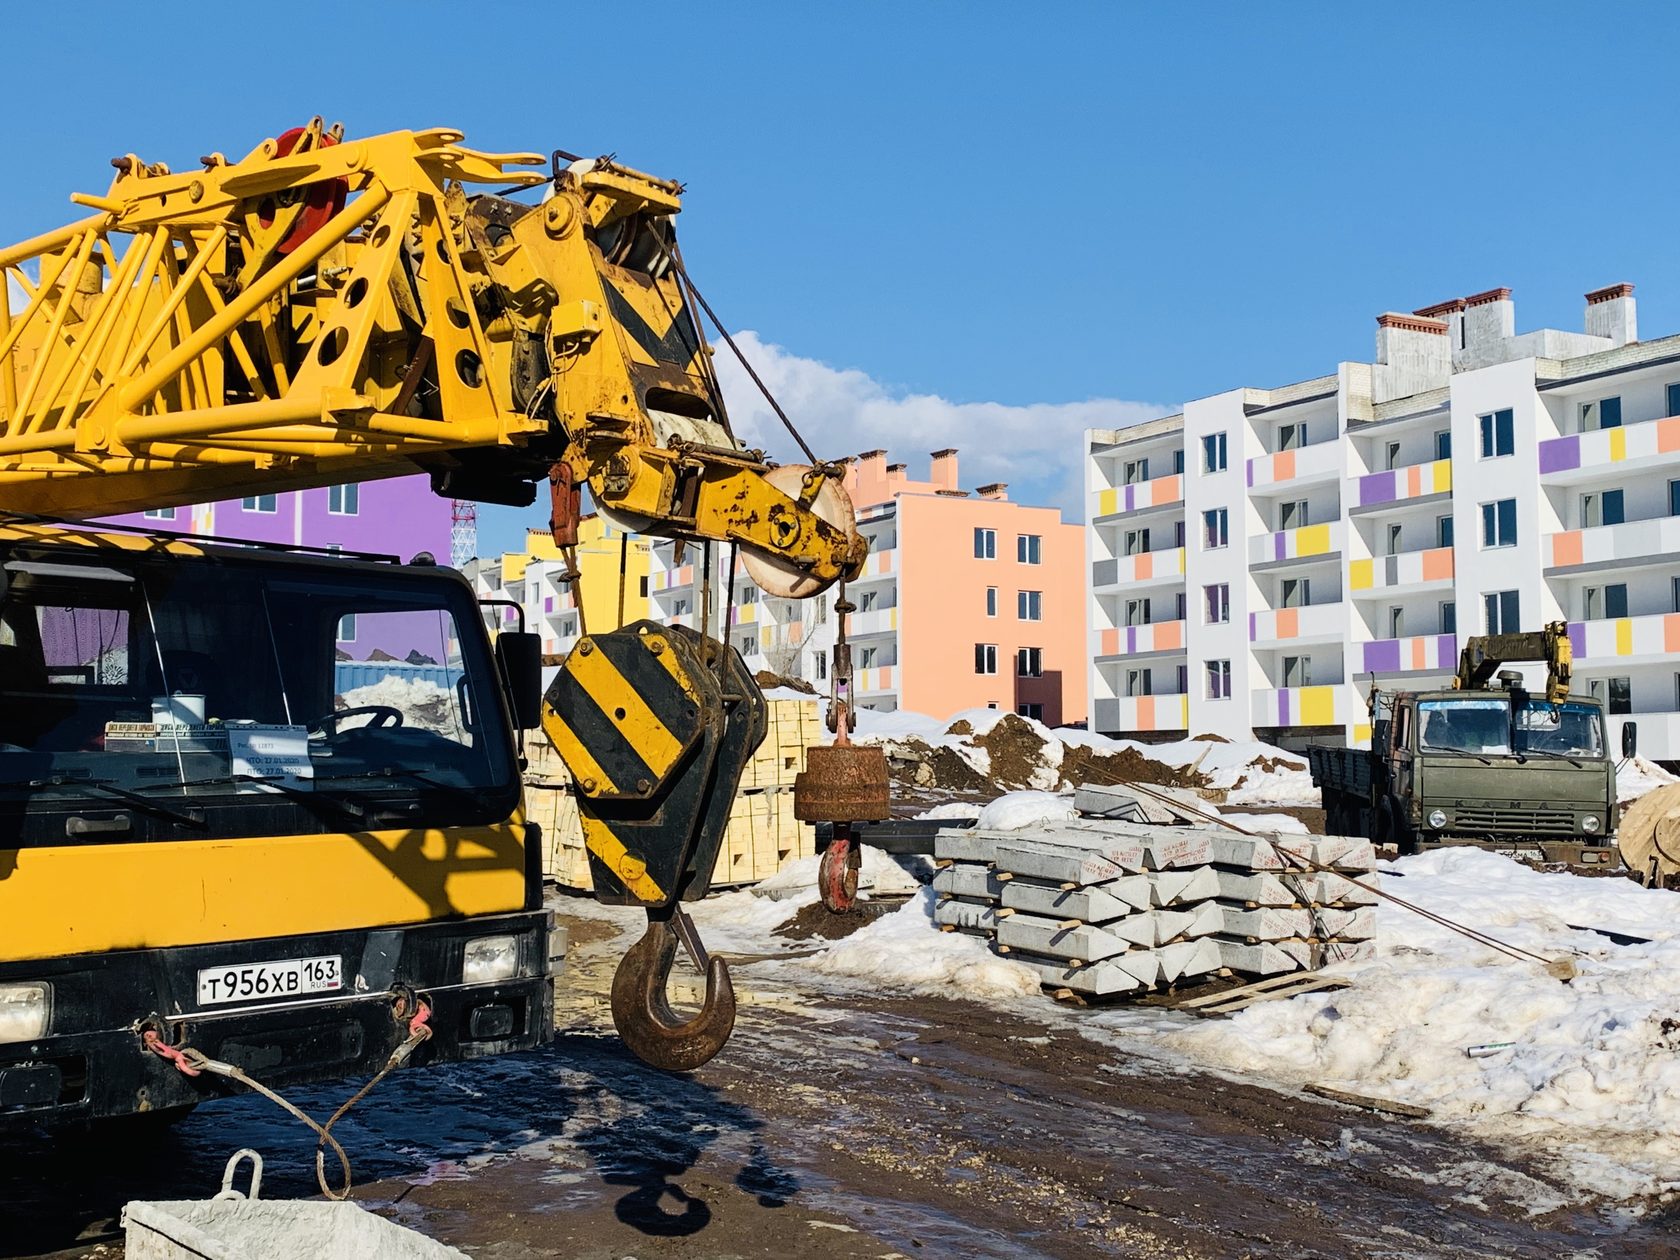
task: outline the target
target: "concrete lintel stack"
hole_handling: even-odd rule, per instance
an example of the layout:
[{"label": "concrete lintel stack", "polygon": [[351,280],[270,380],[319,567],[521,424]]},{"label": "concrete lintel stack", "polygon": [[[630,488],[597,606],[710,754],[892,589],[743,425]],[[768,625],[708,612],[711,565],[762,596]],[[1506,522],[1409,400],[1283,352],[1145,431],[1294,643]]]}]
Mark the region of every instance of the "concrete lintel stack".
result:
[{"label": "concrete lintel stack", "polygon": [[[1375,894],[1341,875],[1373,882],[1374,851],[1365,838],[1277,833],[1249,836],[1213,825],[1166,825],[1117,819],[1112,802],[1104,802],[1106,818],[1084,818],[1025,831],[943,829],[936,837],[936,923],[987,939],[994,950],[1037,971],[1047,986],[1093,997],[1140,993],[1226,970],[1250,976],[1276,975],[1367,955],[1375,926]],[[1334,869],[1322,872],[1303,869],[1295,857]]]}]

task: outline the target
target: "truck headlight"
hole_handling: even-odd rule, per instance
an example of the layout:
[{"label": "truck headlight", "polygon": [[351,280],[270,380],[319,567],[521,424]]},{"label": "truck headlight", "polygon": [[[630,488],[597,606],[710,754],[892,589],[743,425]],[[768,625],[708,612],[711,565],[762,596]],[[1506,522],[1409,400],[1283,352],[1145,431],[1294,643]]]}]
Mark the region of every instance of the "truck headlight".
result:
[{"label": "truck headlight", "polygon": [[42,1036],[47,1026],[50,1003],[50,987],[43,983],[13,983],[0,985],[0,1044],[29,1041]]},{"label": "truck headlight", "polygon": [[1448,819],[1447,813],[1438,808],[1431,811],[1427,817],[1428,825],[1434,829],[1440,829],[1446,826]]},{"label": "truck headlight", "polygon": [[462,977],[463,983],[488,983],[508,979],[516,973],[518,961],[517,937],[510,935],[499,935],[473,939],[467,943],[464,951]]},{"label": "truck headlight", "polygon": [[1599,816],[1592,814],[1586,814],[1582,820],[1582,828],[1588,834],[1597,834],[1601,829],[1602,825],[1602,821]]}]

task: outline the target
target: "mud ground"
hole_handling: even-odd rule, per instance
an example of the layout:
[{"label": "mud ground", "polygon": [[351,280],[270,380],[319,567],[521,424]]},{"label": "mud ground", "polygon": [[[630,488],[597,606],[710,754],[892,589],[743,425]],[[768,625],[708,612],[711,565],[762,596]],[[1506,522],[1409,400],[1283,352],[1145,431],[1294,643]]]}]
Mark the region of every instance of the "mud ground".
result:
[{"label": "mud ground", "polygon": [[[1555,1207],[1573,1196],[1526,1162],[1431,1127],[1132,1059],[1068,1030],[1054,1007],[1040,1020],[957,1002],[869,994],[817,999],[739,968],[743,1003],[731,1047],[692,1077],[670,1078],[629,1060],[614,1040],[603,998],[617,947],[599,920],[575,919],[555,1045],[537,1053],[396,1076],[339,1129],[356,1163],[359,1202],[483,1260],[782,1257],[839,1260],[896,1257],[1598,1257],[1680,1256],[1680,1212],[1664,1204]],[[151,1145],[100,1138],[0,1153],[0,1256],[120,1257],[117,1213],[128,1198],[208,1198],[230,1151],[249,1144],[266,1153],[265,1198],[313,1195],[313,1140],[262,1099],[240,1098],[209,1104]],[[315,1115],[331,1110],[347,1089],[298,1092]]]}]

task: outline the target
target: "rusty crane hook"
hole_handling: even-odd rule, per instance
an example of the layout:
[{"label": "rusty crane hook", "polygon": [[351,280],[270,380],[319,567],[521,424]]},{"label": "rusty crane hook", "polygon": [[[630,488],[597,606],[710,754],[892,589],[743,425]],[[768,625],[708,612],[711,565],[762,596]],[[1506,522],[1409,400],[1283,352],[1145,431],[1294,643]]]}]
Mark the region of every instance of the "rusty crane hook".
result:
[{"label": "rusty crane hook", "polygon": [[[708,956],[689,918],[679,907],[663,918],[650,911],[647,930],[626,954],[615,973],[611,993],[611,1009],[615,1027],[630,1050],[646,1064],[674,1073],[694,1070],[714,1057],[726,1044],[733,1030],[737,1004],[726,961]],[[665,987],[680,942],[706,977],[706,991],[702,1009],[685,1022],[672,1010]]]}]

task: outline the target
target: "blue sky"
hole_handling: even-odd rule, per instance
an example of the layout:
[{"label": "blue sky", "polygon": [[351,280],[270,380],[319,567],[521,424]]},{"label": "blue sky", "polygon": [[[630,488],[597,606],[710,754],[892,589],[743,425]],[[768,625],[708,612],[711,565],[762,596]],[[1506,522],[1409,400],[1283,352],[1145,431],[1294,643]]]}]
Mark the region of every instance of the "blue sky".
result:
[{"label": "blue sky", "polygon": [[[1076,518],[1077,428],[1156,412],[1236,385],[1290,382],[1372,354],[1373,316],[1503,284],[1515,289],[1518,327],[1580,327],[1584,291],[1623,279],[1637,284],[1645,337],[1680,330],[1673,61],[1680,21],[1666,5],[1051,5],[637,6],[341,5],[171,9],[175,50],[131,8],[59,4],[10,15],[0,234],[16,240],[68,218],[70,190],[103,191],[109,156],[131,151],[181,167],[214,148],[235,154],[317,112],[357,132],[451,124],[481,147],[599,151],[690,185],[681,227],[689,266],[719,313],[768,360],[767,375],[800,394],[814,445],[837,454],[883,444],[919,472],[927,450],[953,443],[974,454],[963,480],[1007,479],[1015,496],[1059,502]],[[490,511],[487,542],[506,542],[524,517]],[[64,62],[76,22],[87,35]]]}]

